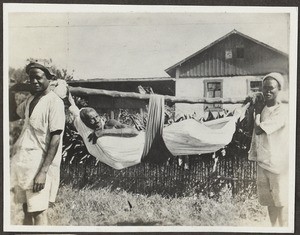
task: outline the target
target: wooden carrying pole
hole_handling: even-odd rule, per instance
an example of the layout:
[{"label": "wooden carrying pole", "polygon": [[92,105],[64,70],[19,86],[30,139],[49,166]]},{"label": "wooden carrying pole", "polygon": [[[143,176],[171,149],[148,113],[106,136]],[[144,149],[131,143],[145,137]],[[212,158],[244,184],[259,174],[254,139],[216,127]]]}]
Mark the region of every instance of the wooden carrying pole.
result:
[{"label": "wooden carrying pole", "polygon": [[[79,87],[73,87],[69,86],[69,89],[72,95],[82,96],[83,95],[99,95],[108,96],[116,98],[131,98],[145,100],[149,99],[151,95],[149,94],[141,94],[133,92],[128,92],[112,91],[100,89],[85,88]],[[245,100],[245,98],[202,98],[184,97],[180,97],[170,96],[166,95],[165,97],[164,95],[165,101],[173,103],[188,103],[192,104],[199,103],[212,104],[216,103],[225,104],[234,104],[243,103]]]}]

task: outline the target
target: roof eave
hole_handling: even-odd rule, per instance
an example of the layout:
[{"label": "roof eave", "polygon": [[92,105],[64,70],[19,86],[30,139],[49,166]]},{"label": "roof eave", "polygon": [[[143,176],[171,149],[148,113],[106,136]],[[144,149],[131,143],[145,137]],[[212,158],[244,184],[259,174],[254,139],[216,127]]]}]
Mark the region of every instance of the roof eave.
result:
[{"label": "roof eave", "polygon": [[281,51],[266,44],[255,39],[251,37],[241,33],[235,29],[218,39],[206,46],[200,50],[196,52],[182,60],[170,67],[166,69],[165,68],[165,72],[169,74],[171,77],[171,74],[173,74],[171,70],[175,69],[176,67],[180,66],[187,61],[193,57],[201,53],[209,48],[213,46],[224,39],[233,34],[239,34],[239,35],[248,39],[255,42],[256,43],[268,48],[284,56],[288,57],[288,54]]},{"label": "roof eave", "polygon": [[165,70],[167,73],[171,70],[178,66],[182,66],[180,65],[187,61],[191,58],[199,54],[205,50],[216,44],[221,41],[225,38],[231,35],[233,33],[238,31],[234,30],[232,31],[218,39],[209,44],[203,48],[194,53],[187,57],[170,67]]}]

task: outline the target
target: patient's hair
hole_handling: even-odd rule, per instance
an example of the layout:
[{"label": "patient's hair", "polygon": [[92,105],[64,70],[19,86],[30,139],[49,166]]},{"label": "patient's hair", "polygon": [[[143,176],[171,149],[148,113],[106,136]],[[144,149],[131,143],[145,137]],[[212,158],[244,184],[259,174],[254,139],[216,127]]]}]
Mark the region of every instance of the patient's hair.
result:
[{"label": "patient's hair", "polygon": [[95,109],[88,107],[84,107],[86,108],[82,108],[80,111],[80,117],[84,124],[88,127],[92,129],[95,128],[90,124],[89,120],[89,116],[88,113],[92,112],[90,111],[95,111]]}]

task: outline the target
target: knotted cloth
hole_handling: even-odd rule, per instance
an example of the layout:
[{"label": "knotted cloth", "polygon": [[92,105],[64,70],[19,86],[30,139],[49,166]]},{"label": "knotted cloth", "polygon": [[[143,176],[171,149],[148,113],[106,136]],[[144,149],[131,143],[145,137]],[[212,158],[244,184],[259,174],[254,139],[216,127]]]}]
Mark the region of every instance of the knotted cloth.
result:
[{"label": "knotted cloth", "polygon": [[146,127],[145,138],[145,143],[141,160],[142,162],[161,163],[166,162],[172,155],[166,146],[163,138],[164,116],[164,96],[160,95],[151,95],[150,97],[148,111],[148,119]]}]

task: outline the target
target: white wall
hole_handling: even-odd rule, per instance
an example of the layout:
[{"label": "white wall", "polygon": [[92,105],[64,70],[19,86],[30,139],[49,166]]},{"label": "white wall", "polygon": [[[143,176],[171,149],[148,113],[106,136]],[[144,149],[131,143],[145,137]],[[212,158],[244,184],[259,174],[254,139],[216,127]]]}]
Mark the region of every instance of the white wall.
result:
[{"label": "white wall", "polygon": [[[201,78],[195,78],[197,79],[189,78],[177,78],[176,81],[176,97],[186,97],[201,98],[203,97],[204,87],[203,79]],[[175,106],[175,112],[177,117],[177,115],[186,114],[192,114],[195,112],[198,118],[202,117],[203,115],[203,105],[201,104],[194,104],[176,103]]]},{"label": "white wall", "polygon": [[[223,80],[223,98],[242,98],[248,95],[249,80],[260,80],[262,76],[237,76],[233,77],[219,77],[211,78],[213,77],[207,78],[176,78],[176,97],[191,97],[204,98],[204,80],[211,80],[209,81],[218,80]],[[187,114],[192,115],[195,111],[197,119],[198,118],[205,116],[203,104],[188,104],[178,103],[175,105],[176,109],[176,115]],[[227,109],[231,112],[233,110],[241,104],[234,105],[230,104],[224,104],[222,108]]]}]

